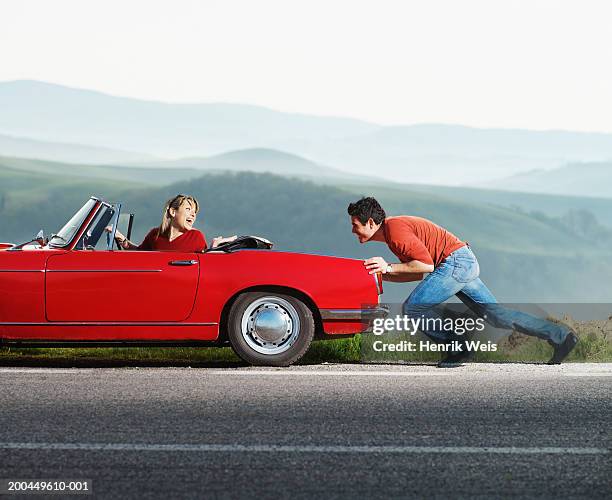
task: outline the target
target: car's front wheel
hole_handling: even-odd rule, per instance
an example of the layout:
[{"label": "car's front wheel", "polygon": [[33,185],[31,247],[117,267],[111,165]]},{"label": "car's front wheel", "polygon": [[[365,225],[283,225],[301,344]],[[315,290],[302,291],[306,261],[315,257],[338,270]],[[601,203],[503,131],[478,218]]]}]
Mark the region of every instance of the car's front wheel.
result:
[{"label": "car's front wheel", "polygon": [[248,292],[240,295],[231,307],[228,319],[228,335],[232,348],[241,359],[253,365],[272,366],[290,366],[304,355],[311,343],[314,335],[315,325],[312,312],[306,304],[294,297],[286,294],[262,292]]}]

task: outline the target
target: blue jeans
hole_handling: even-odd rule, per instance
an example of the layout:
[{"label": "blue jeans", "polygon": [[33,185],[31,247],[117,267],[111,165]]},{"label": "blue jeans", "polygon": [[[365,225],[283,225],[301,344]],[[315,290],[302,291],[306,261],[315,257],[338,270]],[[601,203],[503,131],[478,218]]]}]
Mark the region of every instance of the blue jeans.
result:
[{"label": "blue jeans", "polygon": [[[403,305],[403,313],[410,317],[434,317],[438,314],[431,309],[455,295],[466,305],[480,317],[484,318],[486,322],[497,328],[512,329],[525,334],[538,337],[556,344],[561,344],[570,331],[567,326],[554,323],[523,312],[509,309],[498,304],[496,299],[479,277],[480,268],[475,255],[467,245],[453,252],[414,289]],[[454,334],[446,331],[428,330],[423,332],[435,341],[444,343],[459,338]]]}]

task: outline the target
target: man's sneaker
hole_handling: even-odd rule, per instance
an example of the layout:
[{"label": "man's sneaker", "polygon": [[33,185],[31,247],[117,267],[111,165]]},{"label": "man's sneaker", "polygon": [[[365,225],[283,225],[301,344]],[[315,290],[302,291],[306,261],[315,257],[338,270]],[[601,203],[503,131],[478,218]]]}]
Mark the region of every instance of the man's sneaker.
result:
[{"label": "man's sneaker", "polygon": [[474,357],[475,353],[473,352],[475,351],[466,350],[458,352],[449,352],[438,364],[438,368],[451,368],[461,366],[462,363],[471,361]]},{"label": "man's sneaker", "polygon": [[578,338],[573,330],[570,330],[570,333],[566,337],[564,341],[560,344],[553,344],[554,352],[552,358],[548,362],[548,364],[560,364],[569,354],[575,347],[578,342]]}]

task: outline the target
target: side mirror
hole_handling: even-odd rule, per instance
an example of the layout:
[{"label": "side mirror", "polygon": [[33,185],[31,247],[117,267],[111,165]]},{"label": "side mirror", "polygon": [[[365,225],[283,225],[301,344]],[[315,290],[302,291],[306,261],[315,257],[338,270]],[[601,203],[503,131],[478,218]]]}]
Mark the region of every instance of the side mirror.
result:
[{"label": "side mirror", "polygon": [[48,243],[48,239],[46,238],[45,238],[43,229],[41,229],[37,234],[34,240],[32,241],[36,241],[41,247],[46,245]]}]

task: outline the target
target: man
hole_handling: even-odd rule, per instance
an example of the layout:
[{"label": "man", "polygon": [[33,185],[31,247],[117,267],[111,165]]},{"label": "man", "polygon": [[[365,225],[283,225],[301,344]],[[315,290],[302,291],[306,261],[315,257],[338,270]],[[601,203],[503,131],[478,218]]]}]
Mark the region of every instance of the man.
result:
[{"label": "man", "polygon": [[[424,218],[409,216],[388,217],[376,199],[368,197],[349,204],[348,209],[353,231],[361,244],[371,241],[385,242],[401,262],[388,264],[382,257],[375,257],[365,260],[364,264],[371,274],[380,272],[386,281],[402,282],[422,280],[403,304],[404,315],[416,318],[433,314],[432,308],[455,295],[471,309],[495,327],[511,329],[546,340],[553,346],[554,352],[549,364],[559,364],[574,348],[578,340],[574,332],[565,325],[560,325],[519,311],[511,310],[501,306],[479,277],[479,264],[469,245],[445,229]],[[441,366],[468,360],[474,354],[466,350],[450,354],[441,362]],[[428,330],[423,332],[438,342],[445,343],[456,337],[443,331]]]}]

